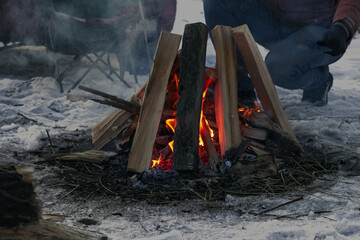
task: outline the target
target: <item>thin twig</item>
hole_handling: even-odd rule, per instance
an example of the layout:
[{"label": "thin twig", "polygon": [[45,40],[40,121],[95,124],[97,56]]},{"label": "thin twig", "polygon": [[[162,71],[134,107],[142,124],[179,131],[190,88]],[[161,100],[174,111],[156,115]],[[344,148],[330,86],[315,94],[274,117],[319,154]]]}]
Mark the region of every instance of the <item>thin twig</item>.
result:
[{"label": "thin twig", "polygon": [[197,195],[197,196],[205,201],[207,201],[207,199],[200,194],[194,191],[193,189],[189,188],[190,191]]},{"label": "thin twig", "polygon": [[143,226],[143,225],[140,219],[138,219],[138,221],[143,229],[147,232],[149,231]]},{"label": "thin twig", "polygon": [[19,113],[16,114],[22,117],[27,120],[31,121],[35,123],[37,123],[39,122],[26,116],[21,113],[17,112]]},{"label": "thin twig", "polygon": [[303,197],[298,197],[300,198],[297,198],[293,200],[287,202],[279,205],[270,209],[268,209],[259,213],[255,214],[256,215],[260,215],[274,210],[279,208],[293,203],[298,201],[303,200]]},{"label": "thin twig", "polygon": [[102,187],[109,192],[115,195],[118,195],[116,193],[109,189],[105,186],[103,184],[101,180],[101,177],[99,177],[99,182]]},{"label": "thin twig", "polygon": [[60,200],[64,198],[70,194],[74,191],[80,186],[78,185],[77,184],[74,188],[67,193],[61,197],[60,197],[59,201]]},{"label": "thin twig", "polygon": [[46,129],[47,136],[50,144],[51,150],[54,157],[55,155],[55,153],[52,141],[50,137],[49,131]]}]

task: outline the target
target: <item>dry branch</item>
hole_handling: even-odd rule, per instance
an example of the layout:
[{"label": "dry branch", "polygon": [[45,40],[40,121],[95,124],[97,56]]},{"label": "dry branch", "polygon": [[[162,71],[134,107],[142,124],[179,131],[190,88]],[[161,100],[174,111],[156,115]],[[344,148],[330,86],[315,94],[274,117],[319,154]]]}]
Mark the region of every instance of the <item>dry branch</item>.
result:
[{"label": "dry branch", "polygon": [[137,104],[124,100],[112,95],[81,85],[80,84],[79,89],[89,92],[102,97],[106,99],[104,100],[94,99],[90,99],[93,101],[113,106],[127,111],[131,113],[138,114],[139,114],[140,110],[140,106]]}]

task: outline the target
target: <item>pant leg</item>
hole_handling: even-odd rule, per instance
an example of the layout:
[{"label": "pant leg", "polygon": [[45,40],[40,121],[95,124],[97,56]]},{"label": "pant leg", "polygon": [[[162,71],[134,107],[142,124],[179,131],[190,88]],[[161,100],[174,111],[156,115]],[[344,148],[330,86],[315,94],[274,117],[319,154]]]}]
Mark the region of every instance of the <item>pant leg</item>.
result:
[{"label": "pant leg", "polygon": [[332,56],[326,53],[328,49],[317,44],[317,41],[320,40],[322,35],[327,29],[320,26],[307,26],[299,30],[285,39],[272,46],[265,60],[267,66],[274,83],[279,86],[289,89],[297,89],[310,90],[318,88],[328,80],[329,76],[329,69],[328,65],[338,60],[342,56]]},{"label": "pant leg", "polygon": [[[293,27],[286,25],[278,20],[265,6],[263,0],[204,0],[204,10],[206,23],[211,31],[216,25],[221,25],[235,27],[245,24],[247,24],[255,39],[258,43],[266,48],[271,48],[272,45],[288,36],[291,32],[295,31]],[[239,90],[245,91],[252,90],[253,86],[245,67],[244,63],[238,50],[237,51],[237,71],[239,82]]]}]

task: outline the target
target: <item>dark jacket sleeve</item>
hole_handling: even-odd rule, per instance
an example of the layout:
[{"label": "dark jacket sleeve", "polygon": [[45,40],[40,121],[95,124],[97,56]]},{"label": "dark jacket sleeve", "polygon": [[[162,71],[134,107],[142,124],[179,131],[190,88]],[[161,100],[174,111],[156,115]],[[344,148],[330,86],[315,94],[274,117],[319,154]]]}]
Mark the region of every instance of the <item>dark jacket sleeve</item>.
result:
[{"label": "dark jacket sleeve", "polygon": [[349,21],[346,21],[348,29],[349,29],[352,35],[354,35],[357,29],[359,28],[360,24],[360,0],[340,0],[336,9],[335,16],[334,14],[333,22],[340,21],[346,19]]}]

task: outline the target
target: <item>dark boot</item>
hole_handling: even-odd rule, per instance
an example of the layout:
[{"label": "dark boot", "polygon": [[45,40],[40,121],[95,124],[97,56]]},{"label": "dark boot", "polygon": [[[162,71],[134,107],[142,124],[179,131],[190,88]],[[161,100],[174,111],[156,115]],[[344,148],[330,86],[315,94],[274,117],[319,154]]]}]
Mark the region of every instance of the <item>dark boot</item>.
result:
[{"label": "dark boot", "polygon": [[311,103],[315,106],[319,106],[318,107],[326,105],[328,102],[328,93],[330,90],[333,84],[333,77],[331,73],[330,72],[328,81],[326,82],[321,86],[315,89],[309,90],[304,90],[303,95],[301,102],[306,102]]}]

